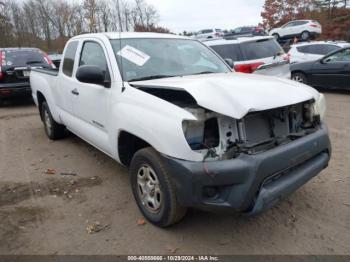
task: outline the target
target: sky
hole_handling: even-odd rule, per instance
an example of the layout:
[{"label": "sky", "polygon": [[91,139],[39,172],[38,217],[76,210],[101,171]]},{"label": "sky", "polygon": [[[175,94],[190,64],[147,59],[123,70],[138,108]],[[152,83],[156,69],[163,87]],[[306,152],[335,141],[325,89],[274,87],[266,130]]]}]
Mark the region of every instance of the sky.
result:
[{"label": "sky", "polygon": [[239,26],[248,25],[257,25],[261,20],[260,12],[261,13],[264,0],[145,0],[150,4],[154,5],[157,9],[159,11],[160,17],[159,25],[167,28],[176,33],[179,33],[185,31],[197,31],[203,29],[209,28],[232,29]]}]

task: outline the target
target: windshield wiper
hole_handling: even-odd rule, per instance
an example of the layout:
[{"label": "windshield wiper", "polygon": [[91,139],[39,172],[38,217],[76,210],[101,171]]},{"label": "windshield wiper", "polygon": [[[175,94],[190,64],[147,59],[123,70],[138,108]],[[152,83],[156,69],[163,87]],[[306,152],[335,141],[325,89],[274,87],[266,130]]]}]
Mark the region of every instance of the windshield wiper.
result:
[{"label": "windshield wiper", "polygon": [[163,78],[176,77],[176,75],[151,75],[153,76],[148,76],[144,77],[136,78],[130,80],[127,82],[141,81],[148,80],[159,79]]}]

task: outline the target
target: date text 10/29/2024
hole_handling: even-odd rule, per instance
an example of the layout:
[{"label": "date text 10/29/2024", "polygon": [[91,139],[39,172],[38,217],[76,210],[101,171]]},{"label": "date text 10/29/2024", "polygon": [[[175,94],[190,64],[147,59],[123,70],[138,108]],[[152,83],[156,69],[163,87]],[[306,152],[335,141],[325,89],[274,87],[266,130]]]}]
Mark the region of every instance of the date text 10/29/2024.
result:
[{"label": "date text 10/29/2024", "polygon": [[219,257],[215,256],[202,255],[192,256],[168,255],[164,256],[160,255],[158,256],[128,256],[127,259],[129,261],[220,261]]}]

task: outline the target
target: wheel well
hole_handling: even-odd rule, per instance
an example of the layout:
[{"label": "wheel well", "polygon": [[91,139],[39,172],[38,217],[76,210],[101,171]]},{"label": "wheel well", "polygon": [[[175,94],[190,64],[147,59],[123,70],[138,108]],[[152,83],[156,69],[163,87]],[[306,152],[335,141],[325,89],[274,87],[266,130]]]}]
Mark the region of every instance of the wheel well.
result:
[{"label": "wheel well", "polygon": [[44,96],[41,92],[38,91],[37,94],[38,105],[39,113],[42,120],[42,113],[41,115],[42,110],[42,106],[43,102],[47,101],[46,100]]},{"label": "wheel well", "polygon": [[306,75],[303,71],[299,70],[294,70],[296,71],[291,71],[291,74],[300,73],[306,76]]},{"label": "wheel well", "polygon": [[118,150],[119,158],[122,164],[126,166],[129,166],[134,155],[137,151],[141,149],[146,147],[150,147],[150,146],[147,142],[140,138],[132,134],[125,131],[123,131],[119,134],[118,143]]}]

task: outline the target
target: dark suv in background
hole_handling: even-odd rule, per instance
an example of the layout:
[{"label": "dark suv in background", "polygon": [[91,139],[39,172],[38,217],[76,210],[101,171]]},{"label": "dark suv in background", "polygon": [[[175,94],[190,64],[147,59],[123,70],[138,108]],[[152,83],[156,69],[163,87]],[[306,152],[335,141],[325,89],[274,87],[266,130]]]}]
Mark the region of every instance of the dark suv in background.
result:
[{"label": "dark suv in background", "polygon": [[263,27],[257,26],[242,26],[244,27],[239,27],[232,30],[224,36],[225,38],[232,37],[252,36],[264,36],[268,35],[265,31]]},{"label": "dark suv in background", "polygon": [[0,104],[3,99],[15,97],[20,96],[27,97],[31,96],[31,92],[29,80],[30,70],[33,68],[47,68],[51,69],[55,68],[55,67],[50,58],[44,52],[39,49],[35,48],[0,48]]}]

